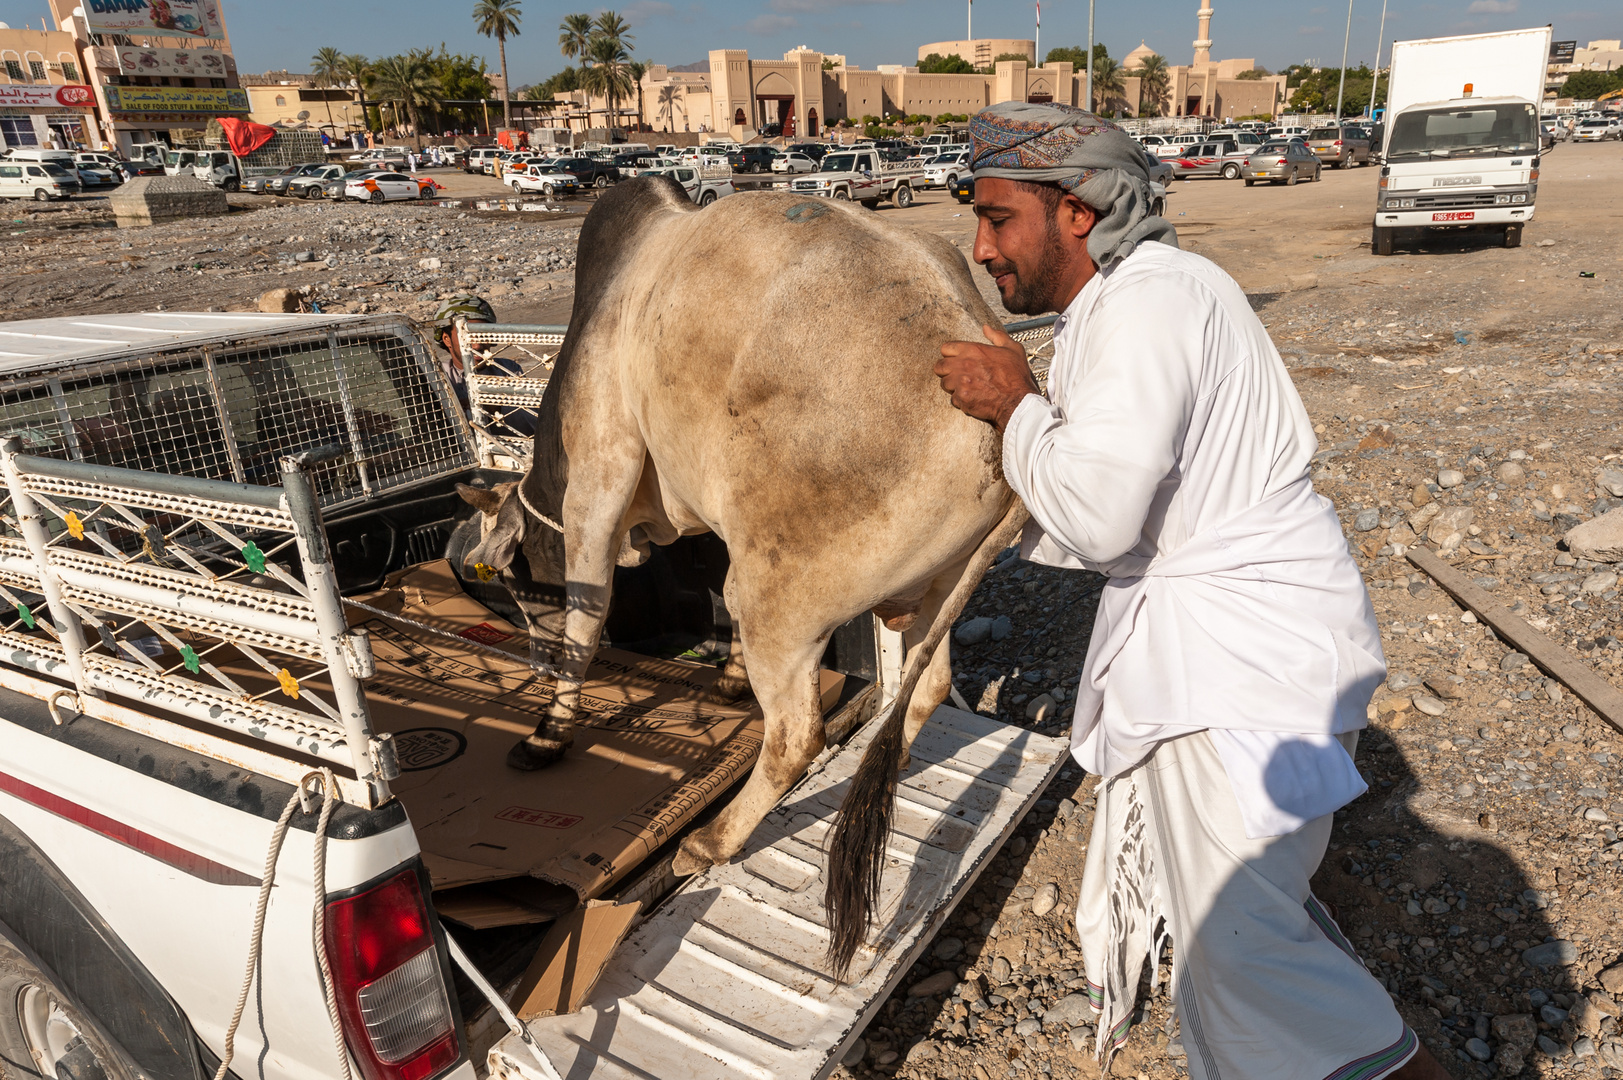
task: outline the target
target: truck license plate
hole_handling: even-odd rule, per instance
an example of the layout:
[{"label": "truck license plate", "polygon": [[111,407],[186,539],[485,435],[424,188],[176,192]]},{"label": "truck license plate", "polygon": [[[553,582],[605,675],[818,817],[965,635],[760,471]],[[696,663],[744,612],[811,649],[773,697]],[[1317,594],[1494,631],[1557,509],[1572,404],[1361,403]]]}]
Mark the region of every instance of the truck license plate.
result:
[{"label": "truck license plate", "polygon": [[1437,222],[1473,221],[1475,217],[1475,211],[1456,211],[1454,212],[1440,212],[1432,214],[1432,221]]}]

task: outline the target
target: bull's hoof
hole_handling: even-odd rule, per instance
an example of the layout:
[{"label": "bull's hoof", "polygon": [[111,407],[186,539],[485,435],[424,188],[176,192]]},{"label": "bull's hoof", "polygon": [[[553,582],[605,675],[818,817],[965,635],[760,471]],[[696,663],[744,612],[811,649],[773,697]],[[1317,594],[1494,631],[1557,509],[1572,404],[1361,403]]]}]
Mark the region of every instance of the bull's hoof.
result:
[{"label": "bull's hoof", "polygon": [[682,842],[673,858],[672,867],[673,872],[678,878],[692,876],[703,871],[716,864],[716,860],[702,852],[695,850],[694,838],[690,837]]},{"label": "bull's hoof", "polygon": [[735,704],[749,696],[751,689],[747,676],[732,676],[724,674],[710,688],[707,695],[714,703],[725,705]]},{"label": "bull's hoof", "polygon": [[536,771],[553,764],[562,759],[571,744],[565,741],[554,740],[532,735],[514,745],[509,752],[506,760],[509,767],[523,771]]}]

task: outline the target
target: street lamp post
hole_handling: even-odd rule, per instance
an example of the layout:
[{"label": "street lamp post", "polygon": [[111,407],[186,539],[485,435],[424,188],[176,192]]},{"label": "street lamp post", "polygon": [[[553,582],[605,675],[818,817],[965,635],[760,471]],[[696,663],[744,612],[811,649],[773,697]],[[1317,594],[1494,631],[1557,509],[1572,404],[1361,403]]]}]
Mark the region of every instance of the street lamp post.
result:
[{"label": "street lamp post", "polygon": [[1382,47],[1384,43],[1384,23],[1387,7],[1387,0],[1383,0],[1382,12],[1378,34],[1376,58],[1369,107],[1369,115],[1373,118],[1376,105],[1377,92],[1380,74],[1380,59]]},{"label": "street lamp post", "polygon": [[1353,0],[1349,0],[1346,30],[1344,38],[1344,48],[1341,68],[1335,117],[1338,123],[1341,116],[1345,83],[1346,67],[1350,37],[1350,28],[1353,6]]}]

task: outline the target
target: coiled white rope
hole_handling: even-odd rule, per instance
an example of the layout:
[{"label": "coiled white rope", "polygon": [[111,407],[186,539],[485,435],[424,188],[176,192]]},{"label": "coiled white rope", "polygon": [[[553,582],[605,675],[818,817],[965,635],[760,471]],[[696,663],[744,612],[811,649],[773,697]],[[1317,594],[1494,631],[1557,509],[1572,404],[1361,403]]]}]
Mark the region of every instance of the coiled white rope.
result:
[{"label": "coiled white rope", "polygon": [[337,787],[334,775],[330,769],[324,768],[319,772],[323,785],[323,799],[316,831],[313,872],[313,933],[323,984],[323,991],[343,1080],[352,1080],[348,1053],[338,1009],[337,994],[329,960],[325,931],[325,878],[327,829],[338,800],[336,796]]},{"label": "coiled white rope", "polygon": [[234,1056],[234,1041],[261,962],[264,926],[279,857],[294,810],[303,805],[306,813],[314,812],[313,804],[306,802],[306,787],[313,779],[322,785],[322,799],[315,843],[315,864],[314,879],[316,948],[323,978],[323,986],[344,1080],[353,1080],[336,1003],[336,993],[327,958],[324,929],[326,830],[336,803],[336,780],[330,768],[305,775],[282,809],[272,833],[256,903],[244,980],[224,1037],[223,1053],[213,1080],[225,1080]]}]

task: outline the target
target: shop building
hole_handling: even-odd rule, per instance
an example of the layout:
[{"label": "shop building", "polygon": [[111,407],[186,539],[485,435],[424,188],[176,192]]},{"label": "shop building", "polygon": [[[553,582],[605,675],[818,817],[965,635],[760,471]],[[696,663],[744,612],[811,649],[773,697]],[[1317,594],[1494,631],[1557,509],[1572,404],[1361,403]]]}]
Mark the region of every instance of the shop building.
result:
[{"label": "shop building", "polygon": [[365,130],[365,117],[354,90],[338,87],[318,87],[313,75],[276,71],[259,74],[246,74],[239,77],[249,99],[251,121],[269,126],[321,129],[334,141],[346,137],[349,132]]},{"label": "shop building", "polygon": [[137,146],[197,144],[210,121],[222,117],[248,118],[251,103],[241,84],[217,0],[169,0],[163,5],[89,5],[77,0],[49,0],[60,27],[72,36],[96,101],[100,129],[94,139],[124,155],[137,156]]},{"label": "shop building", "polygon": [[90,148],[98,136],[94,91],[86,80],[73,36],[67,32],[38,29],[11,29],[0,24],[0,142],[4,148],[31,147],[70,149]]}]

